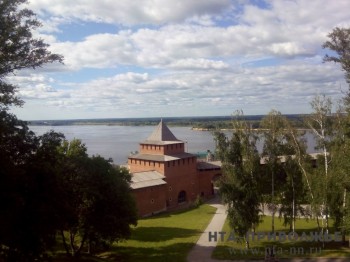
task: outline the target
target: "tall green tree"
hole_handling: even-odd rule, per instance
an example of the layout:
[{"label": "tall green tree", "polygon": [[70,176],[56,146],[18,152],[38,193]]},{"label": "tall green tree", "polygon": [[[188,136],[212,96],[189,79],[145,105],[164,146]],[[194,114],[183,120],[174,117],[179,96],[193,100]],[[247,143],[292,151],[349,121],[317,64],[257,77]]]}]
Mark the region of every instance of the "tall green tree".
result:
[{"label": "tall green tree", "polygon": [[306,118],[306,122],[312,131],[316,139],[317,145],[317,149],[321,150],[323,160],[319,159],[319,162],[324,164],[322,168],[318,168],[316,181],[323,181],[323,183],[316,187],[322,200],[321,211],[322,217],[325,217],[325,228],[328,232],[329,224],[329,205],[328,201],[329,173],[329,152],[330,154],[329,146],[330,148],[329,142],[332,138],[333,134],[332,130],[331,117],[332,103],[331,99],[323,95],[318,95],[310,102],[313,112]]},{"label": "tall green tree", "polygon": [[280,202],[281,206],[280,211],[280,216],[284,216],[284,225],[290,224],[290,231],[295,232],[295,221],[297,216],[306,214],[304,209],[301,204],[305,203],[308,189],[311,196],[313,196],[312,191],[311,192],[309,169],[311,161],[306,152],[306,141],[304,135],[304,133],[294,127],[295,123],[291,122],[287,118],[283,121],[285,122],[284,131],[285,155],[281,158],[285,161],[282,165],[282,170],[285,175],[285,183],[281,185],[282,195]]},{"label": "tall green tree", "polygon": [[344,101],[339,101],[337,113],[333,117],[333,135],[330,147],[331,156],[329,178],[329,188],[330,188],[328,196],[329,202],[329,210],[334,222],[335,228],[342,231],[343,243],[345,241],[346,234],[350,234],[350,215],[349,211],[350,197],[348,193],[350,188],[350,164],[348,158],[350,151],[349,122],[348,123],[349,117],[348,113],[344,113],[347,111]]},{"label": "tall green tree", "polygon": [[257,136],[245,121],[242,112],[238,112],[236,118],[233,122],[233,132],[231,138],[226,137],[224,133],[218,132],[215,134],[216,146],[216,151],[218,156],[222,163],[222,168],[223,176],[220,182],[220,192],[222,199],[228,206],[228,217],[230,225],[236,234],[245,239],[246,247],[249,248],[249,240],[245,238],[247,232],[259,223],[260,199],[260,192],[258,192],[258,175],[260,162],[260,158],[256,149]]},{"label": "tall green tree", "polygon": [[[61,62],[63,57],[50,53],[47,49],[47,45],[41,40],[32,38],[32,31],[41,25],[36,19],[33,11],[18,7],[26,2],[22,0],[2,0],[0,4],[0,168],[0,202],[1,206],[0,217],[0,257],[10,261],[31,261],[41,257],[45,249],[51,246],[54,233],[54,215],[51,208],[52,204],[50,195],[53,183],[53,176],[46,176],[48,169],[40,168],[44,163],[36,154],[40,150],[42,141],[31,132],[25,122],[19,120],[7,110],[12,106],[20,106],[24,103],[16,95],[17,87],[6,80],[6,76],[15,73],[19,70],[29,68],[35,68],[56,61]],[[52,223],[44,223],[44,219],[52,219]]]},{"label": "tall green tree", "polygon": [[304,209],[302,206],[305,200],[305,189],[302,177],[302,172],[296,160],[294,155],[292,156],[285,156],[285,162],[283,168],[286,175],[286,180],[282,188],[282,196],[280,200],[281,207],[279,211],[281,216],[283,216],[284,220],[284,225],[290,225],[290,232],[295,232],[295,223],[297,215],[304,215]]},{"label": "tall green tree", "polygon": [[6,76],[19,70],[30,68],[34,69],[47,63],[58,62],[62,62],[62,57],[56,54],[52,54],[48,49],[48,45],[44,43],[42,39],[37,39],[33,38],[32,31],[41,26],[40,22],[36,19],[35,15],[31,10],[24,8],[20,8],[20,5],[25,4],[27,0],[2,0],[0,3],[0,95],[0,110],[3,110],[12,105],[22,105],[23,103],[16,95],[17,86],[14,85],[7,82],[5,78]]},{"label": "tall green tree", "polygon": [[[136,225],[137,219],[136,207],[129,188],[130,176],[127,170],[119,167],[114,166],[107,160],[99,156],[89,157],[86,152],[86,146],[76,139],[70,142],[65,141],[59,150],[65,155],[61,163],[64,171],[59,178],[61,189],[62,200],[66,212],[61,214],[62,220],[61,234],[64,245],[68,254],[75,256],[79,256],[86,245],[91,253],[94,248],[102,243],[107,244],[124,239],[130,236],[130,224]],[[64,233],[68,232],[68,237]]]},{"label": "tall green tree", "polygon": [[[349,205],[350,199],[348,194],[350,187],[350,180],[349,176],[350,168],[348,158],[349,153],[350,155],[350,28],[344,28],[336,27],[328,36],[329,40],[324,43],[323,47],[334,52],[335,53],[325,55],[324,60],[326,62],[332,62],[340,64],[342,69],[345,73],[345,78],[349,85],[349,89],[340,102],[336,124],[333,130],[337,130],[335,137],[332,142],[332,160],[331,181],[333,188],[333,193],[330,197],[330,211],[335,218],[335,225],[341,227],[343,234],[343,239],[345,242],[345,234],[350,232],[350,222]],[[350,245],[350,238],[349,240],[349,247]]]},{"label": "tall green tree", "polygon": [[272,211],[272,222],[271,229],[273,233],[275,229],[274,221],[276,210],[276,206],[279,199],[277,198],[282,191],[282,186],[285,181],[285,173],[282,166],[281,160],[281,156],[287,155],[291,154],[290,148],[287,146],[286,141],[285,131],[286,125],[286,120],[279,111],[273,110],[270,113],[262,119],[261,123],[263,139],[264,139],[262,156],[265,163],[265,169],[270,175],[271,191],[270,200],[270,204]]},{"label": "tall green tree", "polygon": [[[12,157],[7,159],[0,158],[1,165],[0,174],[0,192],[0,201],[2,208],[0,212],[0,241],[1,245],[0,250],[0,256],[7,261],[34,261],[42,259],[45,254],[55,243],[55,235],[58,224],[58,216],[57,203],[59,195],[57,189],[56,177],[57,157],[55,153],[55,149],[62,139],[62,135],[51,132],[40,137],[34,137],[30,144],[30,150],[26,156],[22,151],[18,151],[18,146],[24,141],[18,135],[14,135],[18,140],[13,146],[11,153],[20,155],[15,162]],[[6,160],[7,164],[1,161]]]},{"label": "tall green tree", "polygon": [[[36,261],[45,260],[44,256],[46,251],[54,245],[56,230],[67,230],[70,235],[71,253],[78,255],[86,242],[91,246],[102,241],[107,242],[117,241],[126,238],[130,233],[130,224],[136,224],[136,210],[129,188],[130,176],[126,170],[112,165],[109,161],[99,157],[88,157],[85,146],[75,140],[71,143],[66,142],[63,135],[51,132],[39,137],[35,136],[29,129],[26,123],[17,119],[9,110],[11,106],[20,106],[24,103],[16,94],[17,86],[8,82],[6,78],[9,74],[14,74],[20,70],[40,67],[47,63],[62,62],[62,57],[48,51],[48,45],[41,40],[33,37],[32,31],[38,28],[40,24],[32,11],[24,8],[25,0],[0,0],[0,206],[0,260],[11,261]],[[80,237],[80,245],[76,245],[76,238]]]},{"label": "tall green tree", "polygon": [[343,71],[345,71],[345,76],[346,80],[350,85],[350,28],[344,28],[336,27],[328,36],[329,40],[324,43],[323,47],[331,50],[337,54],[333,55],[326,54],[324,58],[324,62],[332,62],[339,63],[341,66]]}]

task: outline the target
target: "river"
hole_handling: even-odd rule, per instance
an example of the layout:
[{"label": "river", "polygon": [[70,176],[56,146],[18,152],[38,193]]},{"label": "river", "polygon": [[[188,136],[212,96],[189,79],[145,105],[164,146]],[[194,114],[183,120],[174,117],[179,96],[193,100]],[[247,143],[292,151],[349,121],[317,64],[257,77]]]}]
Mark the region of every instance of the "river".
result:
[{"label": "river", "polygon": [[[80,139],[86,146],[89,155],[100,155],[106,158],[112,158],[115,164],[126,164],[128,155],[131,153],[139,150],[138,146],[140,142],[144,141],[152,133],[156,126],[125,126],[91,125],[71,125],[69,126],[30,126],[30,129],[38,135],[41,135],[48,131],[52,130],[63,133],[68,140],[71,140],[75,138]],[[179,139],[186,142],[186,151],[192,153],[205,152],[208,150],[215,151],[215,141],[214,143],[212,132],[208,131],[197,131],[193,130],[189,127],[169,127],[175,136]],[[306,136],[308,143],[308,152],[314,152],[315,143],[312,134],[306,132]],[[259,152],[261,149],[261,145],[258,146]]]}]

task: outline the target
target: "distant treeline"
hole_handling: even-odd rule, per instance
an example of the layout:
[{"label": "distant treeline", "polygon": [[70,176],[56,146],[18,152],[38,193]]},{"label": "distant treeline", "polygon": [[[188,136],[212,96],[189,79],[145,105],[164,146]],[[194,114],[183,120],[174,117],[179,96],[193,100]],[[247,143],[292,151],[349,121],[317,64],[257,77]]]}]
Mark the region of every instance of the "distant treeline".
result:
[{"label": "distant treeline", "polygon": [[[111,125],[130,126],[134,126],[157,125],[161,119],[169,126],[190,126],[194,128],[206,130],[225,129],[230,129],[232,126],[232,121],[235,116],[205,116],[201,117],[185,117],[145,118],[122,118],[100,119],[86,119],[64,120],[37,120],[28,122],[29,125],[50,126],[84,125]],[[252,128],[260,128],[260,122],[264,115],[250,115],[244,116],[244,120],[249,123],[250,123]],[[296,128],[305,128],[304,124],[302,120],[304,116],[302,115],[285,115],[293,124]]]},{"label": "distant treeline", "polygon": [[[207,119],[207,121],[200,122],[196,122],[193,126],[194,129],[204,130],[227,129],[231,129],[232,127],[232,120],[234,119],[238,119],[234,116],[231,116],[226,119]],[[241,117],[246,123],[250,124],[251,128],[255,129],[259,129],[260,128],[261,120],[266,116],[264,115],[250,115]],[[308,128],[305,123],[303,119],[304,119],[306,115],[284,115],[290,122],[295,128]]]}]

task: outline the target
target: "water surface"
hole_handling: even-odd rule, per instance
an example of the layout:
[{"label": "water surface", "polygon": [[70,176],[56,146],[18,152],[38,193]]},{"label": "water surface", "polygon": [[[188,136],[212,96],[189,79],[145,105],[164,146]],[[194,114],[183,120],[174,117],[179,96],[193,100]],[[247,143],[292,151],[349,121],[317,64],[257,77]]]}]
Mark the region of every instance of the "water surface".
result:
[{"label": "water surface", "polygon": [[[147,139],[156,127],[154,126],[124,126],[92,125],[72,125],[68,126],[30,126],[31,130],[35,132],[37,135],[41,135],[46,132],[52,130],[63,133],[68,140],[71,140],[75,138],[80,139],[87,147],[89,155],[100,155],[106,158],[112,158],[115,164],[123,164],[127,162],[127,158],[131,152],[139,151],[139,143]],[[189,127],[169,127],[175,136],[186,143],[185,147],[187,152],[194,153],[210,151],[214,152],[215,148],[215,143],[213,137],[212,132],[208,131],[199,131],[193,130]],[[315,145],[314,136],[308,131],[306,135],[309,153],[315,152]],[[258,149],[261,153],[262,147],[262,141],[258,145]],[[231,131],[225,131],[228,136]]]}]

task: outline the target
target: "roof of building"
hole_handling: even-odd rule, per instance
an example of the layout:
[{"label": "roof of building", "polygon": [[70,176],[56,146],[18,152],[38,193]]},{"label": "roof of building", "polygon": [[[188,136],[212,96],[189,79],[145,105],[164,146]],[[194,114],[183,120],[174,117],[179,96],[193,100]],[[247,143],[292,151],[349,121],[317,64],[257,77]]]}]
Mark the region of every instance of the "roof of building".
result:
[{"label": "roof of building", "polygon": [[160,173],[156,171],[144,171],[146,172],[142,172],[132,173],[131,181],[130,185],[132,189],[138,189],[148,187],[162,185],[167,183],[162,179],[166,177],[164,176]]},{"label": "roof of building", "polygon": [[177,139],[164,122],[161,120],[160,122],[153,132],[143,143],[144,144],[154,144],[158,145],[169,144],[179,143],[183,141]]},{"label": "roof of building", "polygon": [[137,154],[129,156],[129,159],[132,159],[147,160],[161,162],[177,160],[182,159],[190,158],[195,157],[195,155],[188,153],[178,153],[180,154],[172,155],[164,155],[146,154]]},{"label": "roof of building", "polygon": [[203,170],[217,170],[221,169],[222,164],[221,161],[212,161],[208,162],[204,161],[199,161],[201,162],[197,162],[197,169],[202,171]]},{"label": "roof of building", "polygon": [[[278,156],[279,161],[282,163],[286,162],[287,161],[287,157],[292,157],[290,158],[295,159],[296,156],[294,155],[287,156],[283,155],[285,156]],[[263,165],[264,165],[268,163],[269,158],[268,156],[264,156],[260,158],[260,164]],[[323,155],[324,154],[320,152],[318,153],[310,153],[308,154],[311,158],[315,160],[319,155]]]}]

